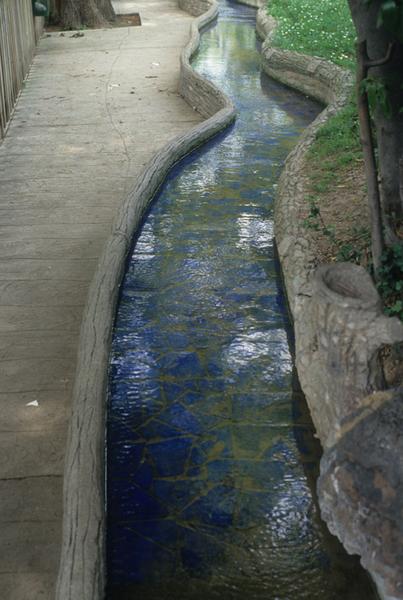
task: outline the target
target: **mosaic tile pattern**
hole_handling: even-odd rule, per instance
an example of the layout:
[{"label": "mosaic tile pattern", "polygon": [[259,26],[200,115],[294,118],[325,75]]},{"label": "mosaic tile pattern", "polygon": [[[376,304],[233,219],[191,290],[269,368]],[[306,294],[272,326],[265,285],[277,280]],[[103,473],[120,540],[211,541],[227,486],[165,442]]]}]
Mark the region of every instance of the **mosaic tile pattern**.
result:
[{"label": "mosaic tile pattern", "polygon": [[217,82],[236,102],[241,117],[231,131],[180,165],[172,174],[145,221],[125,276],[114,334],[111,362],[108,432],[108,532],[109,598],[133,598],[311,600],[367,600],[373,596],[365,577],[321,524],[313,491],[319,456],[304,401],[296,389],[287,322],[273,245],[272,198],[281,165],[302,130],[318,114],[319,106],[260,75],[253,10],[223,2],[220,23],[206,32],[195,65],[198,70]]}]

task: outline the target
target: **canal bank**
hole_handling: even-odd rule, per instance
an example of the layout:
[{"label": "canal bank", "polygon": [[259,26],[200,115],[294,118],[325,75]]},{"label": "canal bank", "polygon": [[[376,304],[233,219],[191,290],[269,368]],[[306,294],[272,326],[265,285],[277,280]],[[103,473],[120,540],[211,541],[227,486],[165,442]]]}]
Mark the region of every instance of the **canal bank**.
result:
[{"label": "canal bank", "polygon": [[[144,212],[173,165],[194,148],[200,145],[223,129],[235,119],[234,105],[220,90],[193,71],[189,61],[199,44],[199,29],[213,21],[217,14],[218,6],[214,1],[206,11],[206,2],[198,12],[200,16],[191,22],[186,45],[180,56],[179,91],[188,103],[181,114],[185,115],[190,106],[194,110],[200,102],[205,120],[200,122],[200,114],[193,112],[196,125],[161,148],[141,170],[117,211],[111,233],[106,241],[90,286],[81,325],[78,349],[77,369],[75,374],[69,435],[65,460],[62,546],[56,596],[59,600],[67,600],[104,598],[106,572],[105,561],[105,421],[107,378],[112,328],[121,279],[123,275],[126,256],[131,246],[133,236],[141,221]],[[152,4],[154,16],[166,35],[172,36],[164,10],[167,6],[175,12],[176,3],[166,1],[162,4],[156,2]],[[177,25],[184,13],[179,13],[171,26],[178,35]],[[149,34],[153,40],[153,20],[149,18]],[[157,47],[163,56],[167,51],[167,47],[163,45]],[[157,134],[148,136],[151,143],[159,138]]]},{"label": "canal bank", "polygon": [[[298,372],[314,423],[325,451],[322,461],[318,490],[322,514],[332,532],[338,536],[350,553],[359,554],[362,563],[372,574],[382,598],[393,600],[403,598],[403,574],[402,570],[403,538],[401,519],[401,491],[402,472],[400,431],[403,423],[402,390],[394,387],[402,382],[384,380],[379,353],[382,348],[403,341],[403,329],[401,321],[384,317],[381,302],[370,276],[362,269],[348,263],[318,268],[317,251],[303,224],[306,204],[306,157],[320,127],[343,107],[351,93],[352,79],[348,72],[327,61],[275,48],[271,45],[276,22],[268,15],[266,5],[257,12],[257,31],[264,41],[262,57],[263,69],[273,77],[326,103],[327,107],[308,129],[288,159],[280,180],[276,199],[275,232],[296,334],[296,361]],[[376,439],[383,440],[380,444],[374,443]],[[393,490],[389,499],[387,490]]]},{"label": "canal bank", "polygon": [[[1,597],[8,600],[53,599],[60,556],[61,540],[63,470],[67,433],[70,421],[80,330],[89,287],[119,207],[151,158],[170,140],[188,131],[203,119],[178,94],[180,52],[188,41],[192,18],[171,0],[124,2],[115,1],[115,5],[135,6],[142,14],[144,26],[79,32],[48,33],[42,38],[6,135],[0,146],[0,198],[1,220],[0,253],[0,325],[1,337],[0,376],[1,450],[0,473],[0,579]],[[85,594],[78,593],[73,600],[85,598]],[[88,477],[82,487],[91,488]]]},{"label": "canal bank", "polygon": [[[88,327],[94,331],[90,333],[95,335],[100,334],[97,341],[102,340],[99,342],[102,348],[108,348],[109,341],[107,337],[103,337],[102,331],[104,331],[101,324],[101,333],[99,329],[100,323],[96,320],[91,320],[91,317],[88,321]],[[105,366],[105,351],[96,357],[98,358],[93,358],[93,362],[89,361],[86,366],[87,368],[95,365],[101,369],[97,372],[104,373],[103,366]],[[99,524],[102,528],[102,514],[101,516],[101,520],[92,524],[96,527],[92,531],[96,531],[96,536],[92,537],[91,544],[95,540],[93,547],[98,548],[98,544],[99,540],[97,537],[97,531],[99,531]],[[197,98],[197,93],[195,93],[195,87],[192,86],[192,76],[189,70],[187,75],[187,79],[189,84],[187,87],[189,94],[194,92],[194,97]],[[82,477],[81,481],[81,485],[83,490],[83,495],[85,495],[85,488],[87,488],[87,492],[91,493],[92,485],[86,487],[86,479]],[[80,429],[81,421],[80,420],[84,412],[83,407],[77,416],[76,426],[78,431]],[[114,303],[114,295],[115,294],[111,293],[106,300],[106,305],[110,307],[110,303]],[[90,552],[86,554],[86,558],[89,562],[90,566],[94,558],[94,556]],[[81,396],[85,398],[85,394],[86,392],[85,387],[81,389],[77,388],[78,392],[78,396]],[[197,33],[193,27],[192,45],[193,43],[194,45],[197,38]],[[111,310],[107,310],[107,313],[100,315],[105,316],[106,320],[111,318],[110,314]],[[93,457],[90,452],[85,457],[90,460],[90,464],[93,464]],[[71,518],[75,514],[74,505],[73,501],[73,509],[67,517],[67,519]],[[99,480],[99,471],[95,477],[95,487],[98,486]],[[97,288],[94,286],[92,295],[93,297],[97,295]],[[233,118],[233,113],[231,116],[231,109],[228,110],[230,111],[226,113],[229,119]],[[155,170],[158,169],[158,161],[151,167]],[[93,313],[94,305],[91,310],[86,314],[94,316],[94,311]],[[91,566],[87,571],[87,572],[92,579]],[[85,581],[85,573],[81,572],[80,577],[84,577],[81,581]],[[102,401],[102,394],[97,396],[98,401]],[[196,5],[195,0],[192,0],[193,10],[195,5]],[[205,91],[205,86],[199,82],[201,86]],[[211,95],[217,97],[217,92],[215,92]],[[82,497],[79,502],[84,502],[85,506],[85,502]],[[85,358],[85,353],[82,354],[83,361]],[[104,263],[104,268],[106,268],[108,264]],[[154,179],[154,184],[159,181]],[[91,421],[91,415],[88,415],[90,419]],[[83,512],[85,516],[85,507]],[[189,55],[191,51],[188,49]],[[87,596],[92,598],[94,596]],[[83,348],[86,346],[83,344]],[[89,347],[91,349],[91,343]],[[209,95],[207,91],[207,96]],[[64,564],[69,564],[68,562]],[[86,520],[83,521],[86,523]],[[89,371],[91,372],[91,368]],[[90,474],[91,476],[91,469]],[[98,416],[99,419],[99,413]]]}]

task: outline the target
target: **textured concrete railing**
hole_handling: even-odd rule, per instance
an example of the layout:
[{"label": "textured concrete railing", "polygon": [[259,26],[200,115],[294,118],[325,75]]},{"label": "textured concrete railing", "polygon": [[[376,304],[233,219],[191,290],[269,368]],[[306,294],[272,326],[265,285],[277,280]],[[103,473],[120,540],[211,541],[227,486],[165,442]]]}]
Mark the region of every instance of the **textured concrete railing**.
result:
[{"label": "textured concrete railing", "polygon": [[275,24],[264,8],[258,11],[257,31],[265,40],[262,49],[262,65],[268,75],[327,104],[325,109],[305,132],[297,146],[288,157],[279,182],[275,208],[275,234],[295,330],[297,371],[318,433],[325,450],[321,463],[321,477],[318,485],[319,501],[324,519],[349,551],[360,555],[362,563],[371,573],[384,600],[403,600],[403,531],[401,517],[403,513],[403,465],[401,459],[401,430],[403,419],[403,391],[378,392],[385,385],[379,359],[379,347],[403,340],[403,324],[397,319],[390,319],[382,315],[380,298],[368,274],[360,267],[350,264],[327,265],[316,269],[315,252],[303,226],[301,216],[306,205],[304,185],[305,158],[320,126],[345,105],[351,92],[353,80],[349,73],[324,60],[277,49],[271,46]]},{"label": "textured concrete railing", "polygon": [[262,47],[262,67],[269,76],[314,98],[327,105],[338,105],[346,103],[352,88],[353,78],[349,72],[326,60],[290,51],[277,49],[271,45],[276,23],[274,19],[267,14],[266,8],[262,8],[258,11],[256,28],[258,33],[264,41]]},{"label": "textured concrete railing", "polygon": [[213,84],[195,72],[190,65],[191,58],[198,48],[200,39],[200,30],[217,16],[218,12],[218,4],[209,0],[180,0],[180,6],[192,14],[200,12],[195,8],[199,5],[202,8],[208,5],[208,11],[204,14],[200,16],[192,26],[190,42],[181,54],[181,72],[179,89],[180,93],[192,107],[196,109],[200,114],[206,118],[213,116],[217,120],[226,119],[225,115],[229,110],[234,117],[235,109],[231,101],[226,97],[224,93]]},{"label": "textured concrete railing", "polygon": [[313,336],[311,350],[311,389],[310,401],[315,407],[315,421],[320,439],[325,447],[331,447],[343,436],[344,432],[366,406],[367,396],[386,387],[378,350],[385,345],[390,345],[403,340],[403,324],[397,319],[384,316],[379,295],[368,273],[362,267],[348,263],[338,264],[321,266],[315,272],[311,310],[308,320],[313,324]]},{"label": "textured concrete railing", "polygon": [[[191,55],[197,47],[200,28],[215,18],[218,9],[215,2],[209,2],[209,11],[194,22],[191,29],[190,41],[181,58],[181,93],[197,107],[199,95],[203,113],[208,119],[185,134],[176,138],[159,151],[149,163],[121,208],[96,270],[90,289],[81,329],[75,382],[73,396],[73,409],[65,464],[63,533],[61,559],[56,596],[57,600],[100,600],[104,597],[105,579],[105,503],[104,482],[105,420],[108,366],[112,328],[120,283],[124,272],[125,261],[135,232],[147,207],[174,164],[191,151],[205,142],[232,122],[235,118],[235,110],[229,99],[210,83],[194,73],[188,63]],[[205,6],[205,0],[200,5]]]}]

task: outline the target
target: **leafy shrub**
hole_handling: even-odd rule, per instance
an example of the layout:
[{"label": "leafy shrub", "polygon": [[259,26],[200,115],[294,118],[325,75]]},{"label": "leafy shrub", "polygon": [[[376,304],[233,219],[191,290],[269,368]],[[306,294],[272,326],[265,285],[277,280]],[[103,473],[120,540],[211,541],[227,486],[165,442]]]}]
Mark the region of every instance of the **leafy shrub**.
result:
[{"label": "leafy shrub", "polygon": [[386,307],[385,311],[388,315],[397,316],[403,321],[403,243],[397,243],[386,249],[381,258],[381,266],[378,272],[379,283],[378,284],[378,289],[382,297]]}]

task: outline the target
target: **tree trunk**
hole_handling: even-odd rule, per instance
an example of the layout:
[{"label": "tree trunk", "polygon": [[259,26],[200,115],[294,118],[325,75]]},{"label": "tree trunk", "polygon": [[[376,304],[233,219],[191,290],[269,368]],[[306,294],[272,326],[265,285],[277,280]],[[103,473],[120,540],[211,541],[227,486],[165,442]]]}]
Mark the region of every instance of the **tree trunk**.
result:
[{"label": "tree trunk", "polygon": [[379,170],[383,211],[386,217],[385,222],[394,229],[401,218],[403,213],[403,203],[400,194],[400,174],[399,163],[403,156],[403,114],[401,110],[403,106],[403,92],[401,74],[403,70],[403,45],[395,39],[385,27],[377,27],[377,19],[382,0],[373,0],[369,3],[358,0],[348,0],[352,16],[358,36],[358,43],[366,40],[368,53],[370,60],[375,61],[385,57],[389,44],[394,43],[394,48],[391,59],[385,64],[381,66],[370,68],[369,75],[380,79],[385,82],[387,89],[387,94],[391,109],[391,115],[386,115],[382,108],[378,107],[373,114],[376,130],[376,136],[379,155]]},{"label": "tree trunk", "polygon": [[103,15],[108,21],[113,21],[116,17],[116,15],[114,9],[112,5],[111,0],[98,0],[97,2],[99,10],[100,10]]},{"label": "tree trunk", "polygon": [[114,19],[115,13],[110,0],[63,0],[61,11],[61,24],[67,29],[79,29],[83,27],[104,27],[108,25],[110,21]]},{"label": "tree trunk", "polygon": [[368,61],[366,41],[359,43],[357,47],[357,103],[361,137],[366,175],[369,213],[370,213],[372,255],[375,277],[376,279],[381,263],[381,259],[384,249],[384,237],[382,213],[376,161],[371,124],[367,93],[360,87],[367,76],[368,66]]},{"label": "tree trunk", "polygon": [[61,4],[60,0],[50,0],[49,6],[50,10],[50,23],[58,24],[60,21],[60,10]]}]

